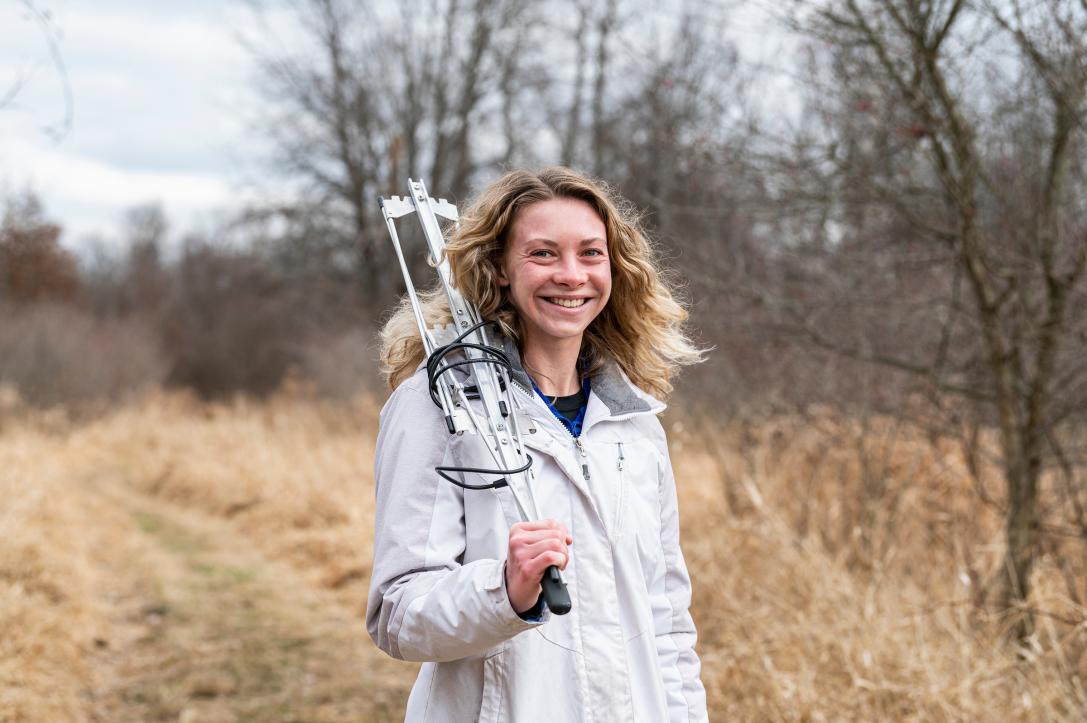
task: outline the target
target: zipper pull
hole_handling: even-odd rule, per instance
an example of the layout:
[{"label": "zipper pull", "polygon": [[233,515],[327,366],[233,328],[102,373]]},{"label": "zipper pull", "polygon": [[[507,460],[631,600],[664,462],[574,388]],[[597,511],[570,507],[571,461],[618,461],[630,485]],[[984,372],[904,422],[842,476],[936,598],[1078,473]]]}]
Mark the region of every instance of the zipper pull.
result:
[{"label": "zipper pull", "polygon": [[[587,454],[580,437],[574,437],[575,444],[582,458],[586,458]],[[583,463],[581,466],[583,477],[587,482],[590,478],[589,470],[587,463]]]},{"label": "zipper pull", "polygon": [[623,452],[623,447],[622,442],[618,442],[618,470],[621,471],[623,470],[623,462],[625,458]]}]

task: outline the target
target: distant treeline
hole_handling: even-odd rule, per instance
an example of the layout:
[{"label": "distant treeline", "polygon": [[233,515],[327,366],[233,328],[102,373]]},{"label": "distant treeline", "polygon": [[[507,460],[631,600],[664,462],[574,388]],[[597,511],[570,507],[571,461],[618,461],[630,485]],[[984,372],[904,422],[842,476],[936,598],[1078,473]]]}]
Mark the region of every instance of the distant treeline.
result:
[{"label": "distant treeline", "polygon": [[28,192],[7,199],[0,231],[0,384],[12,385],[27,404],[44,405],[118,399],[152,385],[185,386],[208,398],[239,393],[263,395],[275,390],[292,371],[315,381],[324,393],[347,396],[378,380],[370,338],[373,325],[369,310],[359,303],[357,288],[321,277],[300,278],[285,258],[256,244],[236,248],[220,239],[187,238],[173,259],[163,258],[167,220],[159,206],[136,207],[127,214],[123,242],[113,244],[119,252],[77,258],[58,243],[63,227],[49,219],[38,198]]}]

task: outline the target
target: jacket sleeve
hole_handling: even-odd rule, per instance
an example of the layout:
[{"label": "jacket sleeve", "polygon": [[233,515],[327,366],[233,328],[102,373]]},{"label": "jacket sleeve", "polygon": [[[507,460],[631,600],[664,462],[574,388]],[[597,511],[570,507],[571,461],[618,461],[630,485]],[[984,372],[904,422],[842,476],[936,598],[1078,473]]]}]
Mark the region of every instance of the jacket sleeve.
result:
[{"label": "jacket sleeve", "polygon": [[433,467],[449,461],[449,435],[440,411],[429,398],[424,375],[418,374],[399,386],[382,410],[375,460],[376,504],[373,562],[366,616],[368,630],[375,643],[392,657],[412,661],[448,661],[479,654],[539,623],[522,620],[511,607],[505,585],[504,560],[482,559],[464,563],[465,541],[463,490],[439,478]]},{"label": "jacket sleeve", "polygon": [[662,454],[659,491],[660,496],[662,561],[650,588],[658,661],[667,697],[669,718],[672,723],[708,720],[705,691],[700,678],[700,661],[694,649],[697,635],[689,609],[691,600],[691,583],[680,546],[678,505],[675,481],[663,429],[659,428],[658,448]]}]

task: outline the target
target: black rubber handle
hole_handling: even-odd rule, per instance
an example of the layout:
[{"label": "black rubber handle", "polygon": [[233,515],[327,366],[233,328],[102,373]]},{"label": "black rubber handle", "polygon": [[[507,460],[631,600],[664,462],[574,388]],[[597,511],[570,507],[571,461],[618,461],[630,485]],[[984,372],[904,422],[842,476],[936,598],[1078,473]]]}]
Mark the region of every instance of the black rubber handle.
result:
[{"label": "black rubber handle", "polygon": [[557,615],[564,615],[570,612],[573,605],[566,585],[562,578],[561,573],[557,567],[553,565],[547,568],[541,580],[542,592],[545,602],[550,610]]}]

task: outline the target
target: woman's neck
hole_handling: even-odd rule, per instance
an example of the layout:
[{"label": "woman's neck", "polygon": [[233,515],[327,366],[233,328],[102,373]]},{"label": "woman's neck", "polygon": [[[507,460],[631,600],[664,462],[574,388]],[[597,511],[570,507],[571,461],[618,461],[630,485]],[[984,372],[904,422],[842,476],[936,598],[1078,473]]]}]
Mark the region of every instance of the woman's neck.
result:
[{"label": "woman's neck", "polygon": [[581,387],[577,364],[581,349],[581,338],[549,343],[545,346],[541,344],[534,344],[526,338],[521,361],[542,393],[549,396],[567,396],[577,393]]}]

